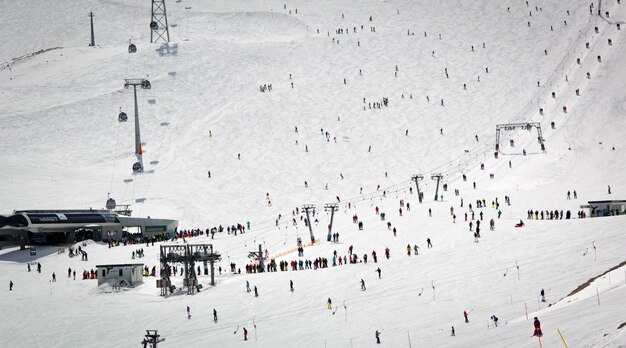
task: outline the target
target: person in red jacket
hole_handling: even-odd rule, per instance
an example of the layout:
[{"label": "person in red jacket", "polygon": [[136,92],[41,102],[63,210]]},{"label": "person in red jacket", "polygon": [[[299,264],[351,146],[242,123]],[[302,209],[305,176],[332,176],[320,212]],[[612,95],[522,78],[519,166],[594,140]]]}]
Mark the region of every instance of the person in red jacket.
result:
[{"label": "person in red jacket", "polygon": [[537,317],[534,317],[534,331],[533,336],[543,337],[542,336],[542,331],[540,326],[540,322]]},{"label": "person in red jacket", "polygon": [[469,322],[468,318],[468,314],[465,310],[463,314],[464,315],[465,323],[468,323]]}]

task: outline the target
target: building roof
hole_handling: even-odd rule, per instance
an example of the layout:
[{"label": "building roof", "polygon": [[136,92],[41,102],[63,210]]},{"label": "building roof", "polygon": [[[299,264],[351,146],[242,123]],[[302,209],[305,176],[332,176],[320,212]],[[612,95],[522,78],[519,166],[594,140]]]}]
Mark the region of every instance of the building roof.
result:
[{"label": "building roof", "polygon": [[143,268],[144,264],[142,263],[136,263],[132,264],[114,264],[100,265],[96,265],[96,268],[115,267],[119,267],[138,266],[142,266]]},{"label": "building roof", "polygon": [[589,204],[613,204],[626,203],[626,200],[605,200],[601,201],[588,201]]},{"label": "building roof", "polygon": [[14,210],[14,214],[28,213],[37,214],[55,214],[76,213],[105,213],[110,214],[111,212],[107,210],[97,209],[74,209],[66,210],[61,209],[59,210]]}]

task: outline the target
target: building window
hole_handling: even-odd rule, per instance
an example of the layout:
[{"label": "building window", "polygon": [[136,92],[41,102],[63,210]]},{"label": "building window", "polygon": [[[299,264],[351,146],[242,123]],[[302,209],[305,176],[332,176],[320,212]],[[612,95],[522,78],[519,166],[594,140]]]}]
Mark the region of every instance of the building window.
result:
[{"label": "building window", "polygon": [[123,275],[123,270],[121,269],[119,269],[119,277],[122,277]]}]

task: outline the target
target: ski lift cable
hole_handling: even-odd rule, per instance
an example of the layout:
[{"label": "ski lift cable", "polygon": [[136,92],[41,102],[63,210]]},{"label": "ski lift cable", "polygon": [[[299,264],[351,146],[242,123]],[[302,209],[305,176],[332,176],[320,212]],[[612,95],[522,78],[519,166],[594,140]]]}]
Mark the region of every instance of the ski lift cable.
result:
[{"label": "ski lift cable", "polygon": [[[115,159],[113,159],[112,171],[110,184],[109,191],[110,192],[112,192],[113,183],[116,166],[117,163]],[[121,128],[121,122],[118,122],[117,129],[117,135],[116,142],[114,148],[114,154],[118,153],[117,152]]]}]

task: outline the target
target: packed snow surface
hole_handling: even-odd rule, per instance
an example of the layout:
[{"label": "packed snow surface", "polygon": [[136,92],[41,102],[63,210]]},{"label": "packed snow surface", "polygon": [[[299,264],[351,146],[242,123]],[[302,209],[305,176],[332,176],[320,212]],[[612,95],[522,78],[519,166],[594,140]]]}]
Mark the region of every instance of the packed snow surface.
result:
[{"label": "packed snow surface", "polygon": [[[47,2],[20,1],[1,5],[0,60],[0,211],[102,207],[109,193],[120,204],[131,204],[135,215],[178,219],[183,229],[252,224],[246,234],[187,237],[187,243],[212,243],[222,256],[216,287],[201,275],[202,291],[189,297],[184,290],[163,299],[153,277],[120,291],[79,276],[99,264],[140,262],[159,268],[158,243],[108,248],[106,244],[88,243],[89,262],[68,257],[67,247],[39,247],[36,257],[12,247],[0,251],[0,285],[8,291],[1,298],[0,347],[138,347],[147,329],[156,329],[165,340],[160,346],[359,347],[377,346],[374,332],[381,331],[381,345],[392,347],[537,347],[531,319],[541,319],[544,347],[560,347],[564,341],[571,347],[626,347],[626,293],[626,266],[605,272],[626,260],[626,221],[623,216],[578,219],[588,201],[625,199],[626,55],[626,4],[610,1],[580,1],[405,1],[216,1],[182,0],[166,2],[171,42],[150,44],[150,1],[57,1]],[[277,261],[328,259],[329,268],[246,275],[248,254],[260,245]],[[122,88],[126,78],[149,78],[153,88],[137,92],[146,174],[134,175],[134,107],[132,90]],[[297,238],[311,241],[299,209],[304,203],[317,206],[312,228],[318,243],[305,247],[303,258],[295,251]],[[540,150],[537,129],[500,132],[500,155],[495,159],[496,124],[539,122],[547,151]],[[361,262],[365,253],[369,261],[331,267],[334,251],[343,258],[351,246]],[[572,219],[527,219],[530,210],[572,212]],[[339,203],[332,227],[340,242],[326,242],[330,214],[323,209],[325,203]],[[89,11],[94,11],[96,47],[89,47]],[[424,202],[419,204],[412,176],[421,173]],[[481,219],[481,237],[476,244],[468,224]],[[27,263],[42,263],[43,273],[27,272]],[[138,260],[130,257],[136,248],[144,248],[146,256]],[[245,291],[246,281],[258,288],[259,297]],[[128,39],[138,46],[136,54],[127,54]],[[407,256],[407,245],[419,247],[419,255]],[[129,115],[128,123],[116,120],[121,109]],[[600,275],[584,289],[567,296],[580,285]],[[436,172],[443,175],[436,200]],[[354,215],[365,225],[362,231],[351,221]],[[77,271],[77,280],[67,278],[67,268]],[[231,262],[243,273],[229,273]],[[546,291],[546,303],[539,300],[541,288]],[[219,322],[213,323],[213,307],[218,311]],[[174,284],[182,289],[182,277],[176,276]],[[493,218],[496,230],[486,228]],[[498,316],[498,328],[489,317]],[[521,218],[526,226],[514,228]]]}]

